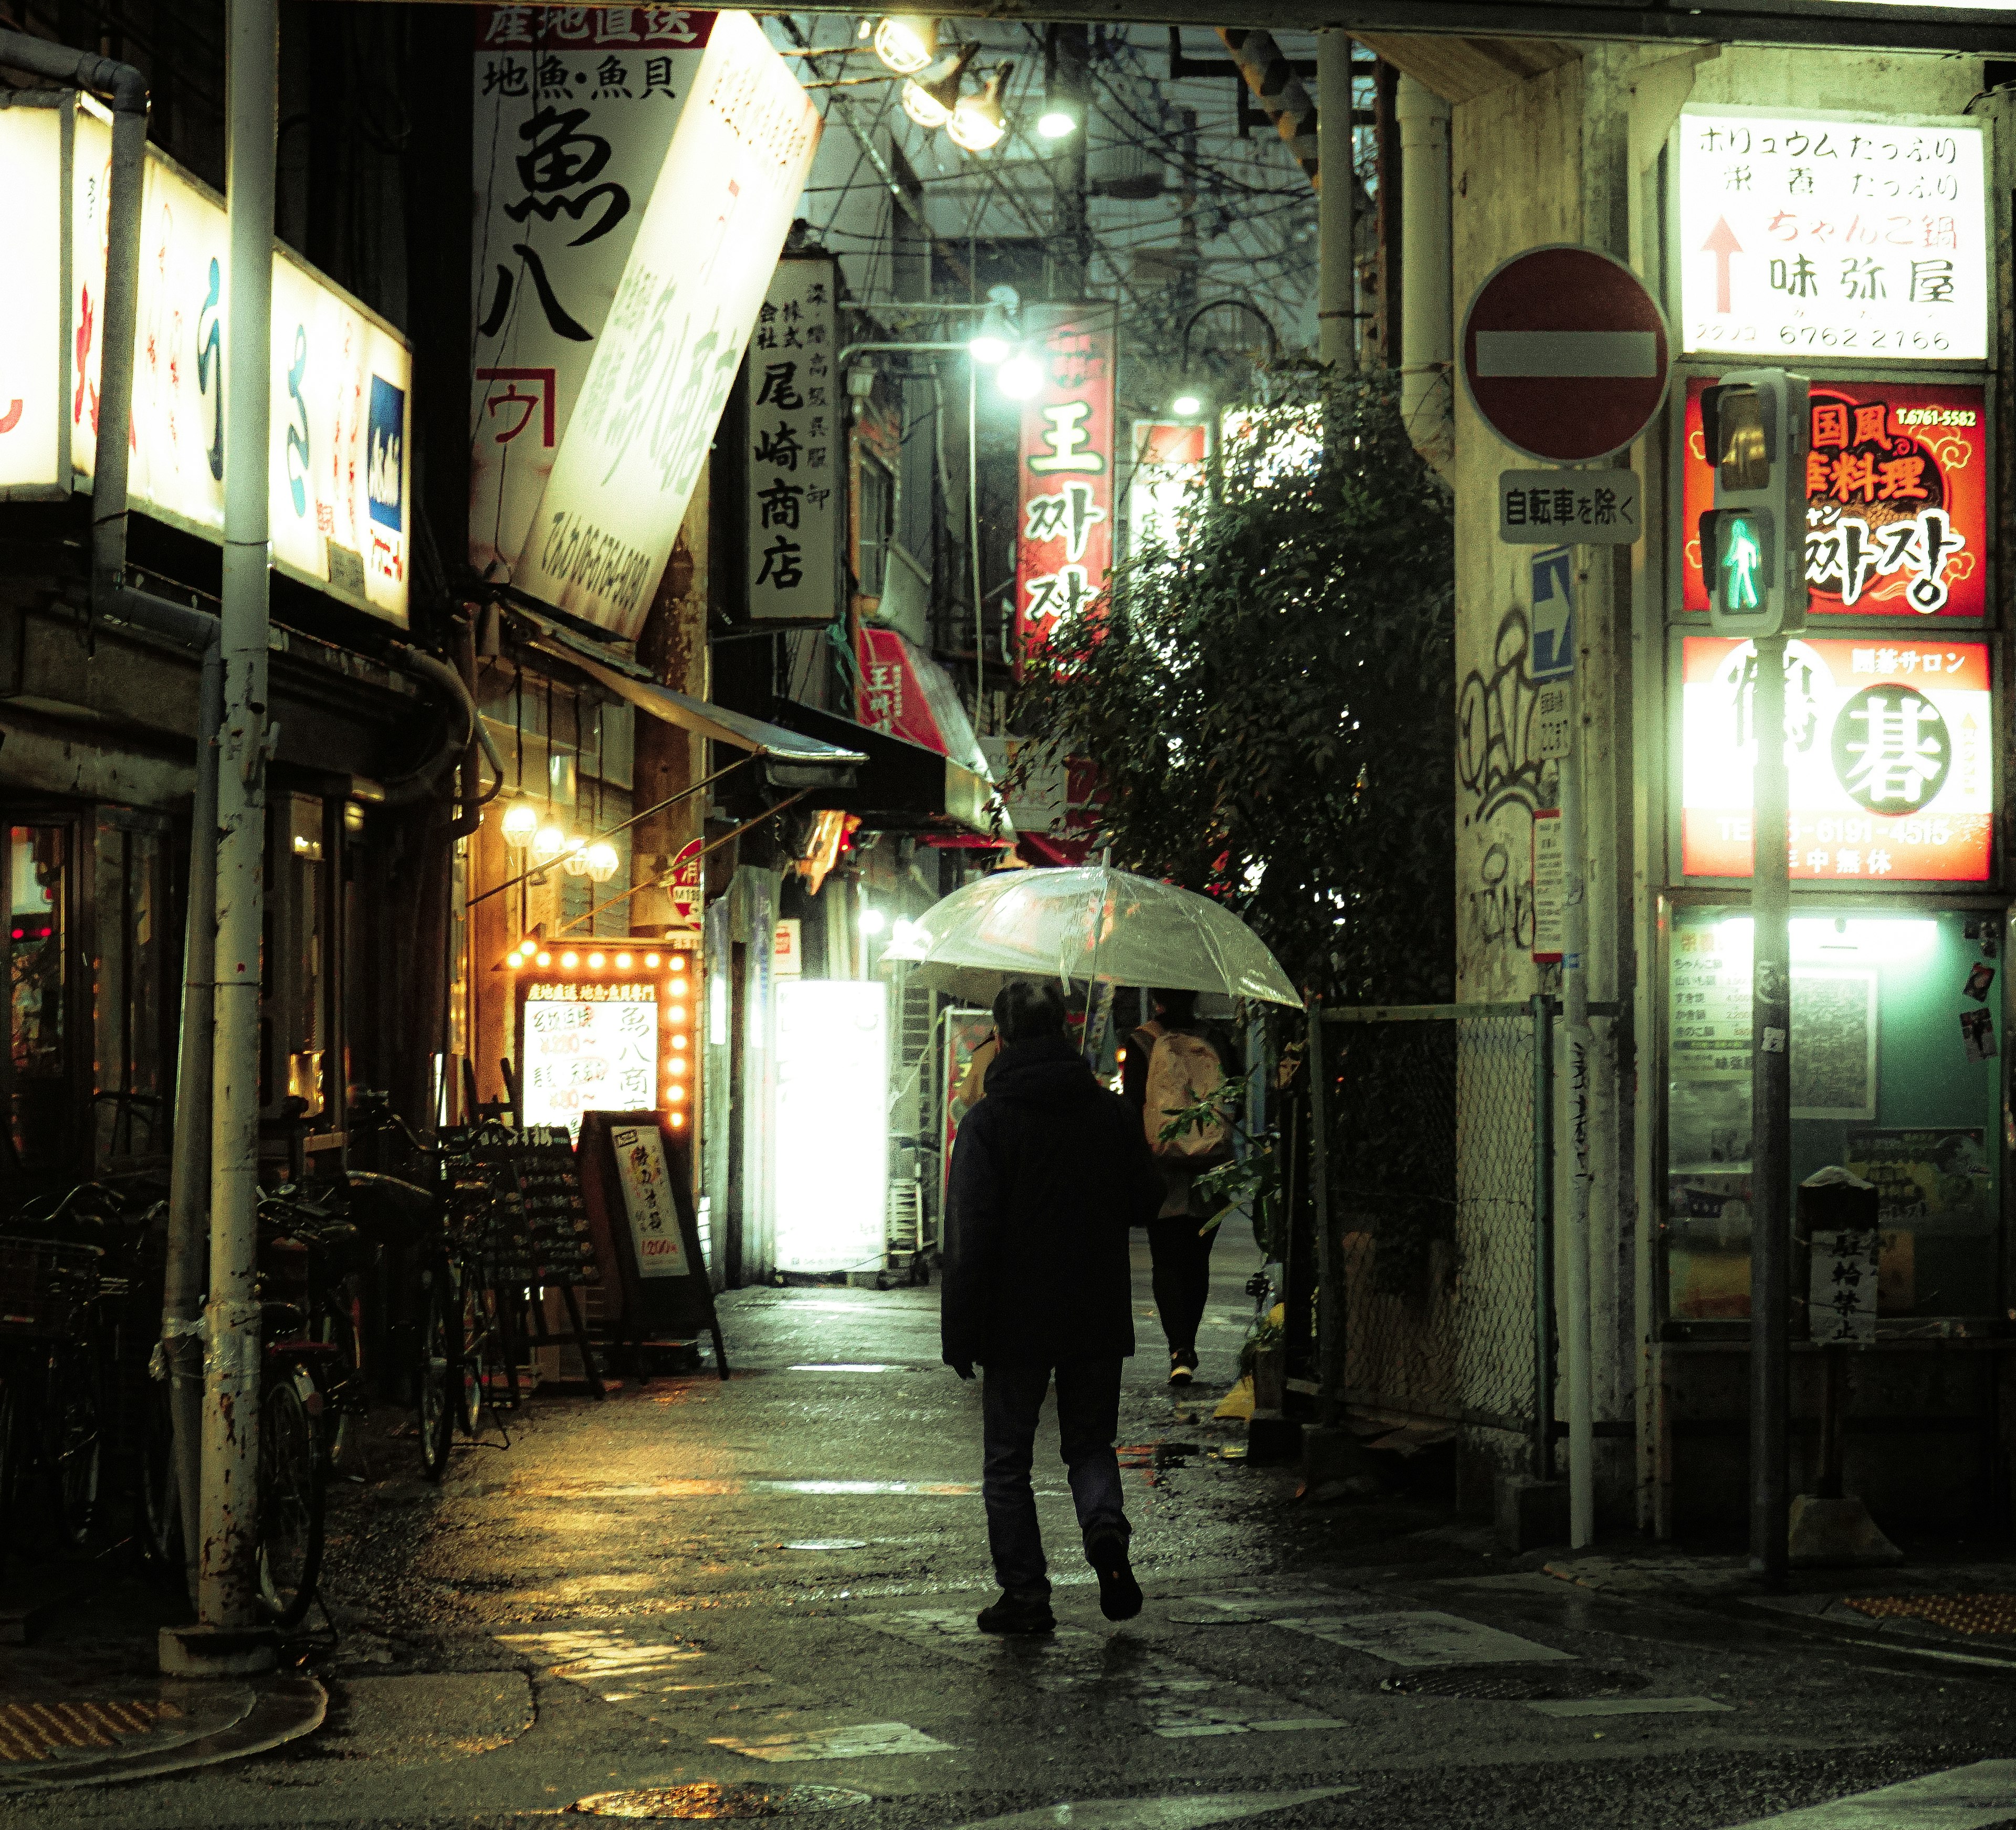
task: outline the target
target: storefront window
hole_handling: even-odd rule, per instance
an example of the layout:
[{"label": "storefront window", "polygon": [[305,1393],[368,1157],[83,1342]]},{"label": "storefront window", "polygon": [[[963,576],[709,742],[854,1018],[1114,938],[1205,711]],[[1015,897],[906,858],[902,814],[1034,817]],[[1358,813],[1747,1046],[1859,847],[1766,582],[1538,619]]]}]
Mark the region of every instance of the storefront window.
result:
[{"label": "storefront window", "polygon": [[[1996,1314],[2000,1201],[2000,917],[1963,911],[1873,911],[1802,908],[1792,916],[1791,1166],[1794,1184],[1834,1163],[1877,1185],[1882,1241],[1877,1321]],[[1743,908],[1695,905],[1675,911],[1669,965],[1668,1311],[1676,1321],[1732,1319],[1749,1315],[1751,919]]]},{"label": "storefront window", "polygon": [[24,1175],[36,1177],[61,1171],[70,1165],[71,1130],[70,1046],[67,1022],[68,831],[61,825],[13,825],[8,828],[9,972],[10,996],[8,1108],[9,1136],[16,1164]]},{"label": "storefront window", "polygon": [[95,826],[95,880],[91,912],[95,938],[94,1108],[95,1162],[104,1170],[124,1170],[166,1154],[169,1117],[164,1094],[164,1052],[175,1046],[170,973],[176,965],[164,927],[166,857],[163,832],[152,816],[117,809],[100,814]]}]

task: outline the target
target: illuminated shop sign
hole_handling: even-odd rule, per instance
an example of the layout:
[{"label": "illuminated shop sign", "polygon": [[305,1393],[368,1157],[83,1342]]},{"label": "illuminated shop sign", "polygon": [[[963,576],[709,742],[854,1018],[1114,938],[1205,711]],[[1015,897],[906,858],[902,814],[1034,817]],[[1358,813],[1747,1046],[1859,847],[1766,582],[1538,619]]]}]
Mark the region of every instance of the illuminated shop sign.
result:
[{"label": "illuminated shop sign", "polygon": [[1676,224],[1683,353],[1736,354],[1759,365],[1833,360],[1983,361],[1987,357],[1991,256],[1983,124],[1966,117],[1892,117],[1726,106],[1688,106],[1678,120]]},{"label": "illuminated shop sign", "polygon": [[[1993,811],[1993,709],[1988,645],[1862,637],[1790,640],[1786,661],[1789,865],[1794,878],[1865,884],[1986,881],[1990,873]],[[1688,877],[1748,878],[1751,872],[1755,649],[1750,642],[1723,638],[1687,637],[1682,645],[1682,872]]]},{"label": "illuminated shop sign", "polygon": [[687,951],[639,943],[606,942],[596,946],[556,947],[528,941],[507,957],[506,965],[517,972],[521,1125],[564,1125],[578,1138],[584,1112],[664,1110],[675,1130],[686,1125],[695,1070],[691,1020],[694,972]]},{"label": "illuminated shop sign", "polygon": [[[1816,381],[1812,386],[1807,482],[1807,572],[1812,614],[1982,619],[1988,602],[1988,461],[1984,390],[1981,386]],[[1683,609],[1707,611],[1698,531],[1701,515],[1713,505],[1713,470],[1705,454],[1700,399],[1712,379],[1697,376],[1687,383],[1682,487]]]}]

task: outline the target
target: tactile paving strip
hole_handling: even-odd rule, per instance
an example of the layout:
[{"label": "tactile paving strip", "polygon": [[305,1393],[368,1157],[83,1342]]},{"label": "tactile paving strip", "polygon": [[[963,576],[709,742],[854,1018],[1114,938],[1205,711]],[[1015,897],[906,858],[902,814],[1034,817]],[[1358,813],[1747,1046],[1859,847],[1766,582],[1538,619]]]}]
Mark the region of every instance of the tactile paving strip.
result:
[{"label": "tactile paving strip", "polygon": [[109,1749],[124,1740],[153,1732],[164,1719],[180,1717],[184,1713],[171,1702],[85,1702],[49,1703],[0,1703],[0,1760],[14,1762],[47,1760],[61,1749]]},{"label": "tactile paving strip", "polygon": [[2016,1634],[2016,1593],[1984,1592],[1947,1595],[1929,1595],[1881,1597],[1849,1596],[1842,1598],[1845,1606],[1875,1618],[1918,1617],[1964,1634]]}]

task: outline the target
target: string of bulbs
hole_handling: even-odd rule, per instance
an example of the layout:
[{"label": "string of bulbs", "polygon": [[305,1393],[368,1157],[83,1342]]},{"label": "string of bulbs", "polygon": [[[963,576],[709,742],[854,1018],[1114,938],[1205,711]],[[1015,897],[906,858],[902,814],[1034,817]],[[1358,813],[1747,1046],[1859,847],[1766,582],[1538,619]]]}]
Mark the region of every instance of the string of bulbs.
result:
[{"label": "string of bulbs", "polygon": [[[1007,130],[1000,98],[1014,66],[1006,61],[986,76],[978,92],[967,92],[964,77],[981,49],[976,43],[952,44],[941,52],[936,20],[910,15],[889,15],[876,22],[862,20],[859,36],[871,39],[875,54],[891,73],[906,78],[900,95],[907,117],[928,131],[944,129],[953,142],[970,153],[987,153],[999,144]],[[1059,110],[1047,112],[1039,129],[1048,138],[1060,138],[1076,124]]]}]

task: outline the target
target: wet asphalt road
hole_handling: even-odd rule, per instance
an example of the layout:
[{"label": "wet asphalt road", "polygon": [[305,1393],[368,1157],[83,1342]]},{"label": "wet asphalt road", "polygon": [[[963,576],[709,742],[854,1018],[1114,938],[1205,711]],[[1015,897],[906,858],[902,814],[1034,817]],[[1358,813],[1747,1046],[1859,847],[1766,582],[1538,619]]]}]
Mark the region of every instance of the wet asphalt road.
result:
[{"label": "wet asphalt road", "polygon": [[[1037,1465],[1062,1630],[1053,1641],[999,1642],[973,1634],[970,1615],[991,1598],[977,1483],[978,1393],[938,1365],[936,1291],[823,1289],[736,1292],[725,1305],[734,1379],[686,1379],[589,1400],[541,1400],[506,1447],[463,1447],[443,1490],[417,1480],[410,1444],[383,1436],[339,1513],[329,1573],[330,1721],[314,1738],[261,1759],[164,1781],[0,1803],[0,1824],[474,1827],[530,1823],[607,1792],[710,1781],[845,1788],[863,1801],[779,1820],[850,1830],[1073,1823],[1174,1830],[1191,1825],[1718,1830],[2016,1752],[2016,1674],[1834,1643],[1749,1620],[1609,1598],[1489,1554],[1489,1537],[1421,1491],[1338,1506],[1295,1502],[1294,1476],[1221,1455],[1244,1432],[1210,1419],[1244,1332],[1243,1257],[1228,1248],[1205,1335],[1201,1390],[1172,1399],[1141,1275],[1143,1355],[1132,1364],[1123,1417],[1137,1567],[1150,1601],[1139,1620],[1109,1626],[1078,1558],[1053,1433]],[[1683,1713],[1543,1713],[1555,1703],[1690,1700]],[[1427,1645],[1427,1634],[1465,1666],[1456,1674],[1377,1656]],[[1861,1821],[1917,1830],[1903,1804]],[[1966,1814],[1965,1826],[2016,1822],[2016,1789],[2004,1815]]]}]

